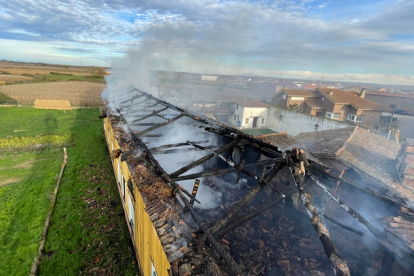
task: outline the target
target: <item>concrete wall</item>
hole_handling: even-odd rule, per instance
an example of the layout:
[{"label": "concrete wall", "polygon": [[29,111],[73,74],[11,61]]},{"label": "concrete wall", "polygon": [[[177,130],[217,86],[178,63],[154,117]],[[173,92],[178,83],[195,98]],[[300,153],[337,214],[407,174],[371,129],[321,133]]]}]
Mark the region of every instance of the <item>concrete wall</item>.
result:
[{"label": "concrete wall", "polygon": [[267,127],[272,130],[278,132],[287,132],[289,135],[294,136],[300,133],[305,132],[315,132],[315,124],[319,124],[318,131],[334,129],[349,127],[351,126],[340,121],[335,121],[318,117],[316,117],[306,114],[290,111],[280,108],[270,107],[269,110],[268,123]]}]

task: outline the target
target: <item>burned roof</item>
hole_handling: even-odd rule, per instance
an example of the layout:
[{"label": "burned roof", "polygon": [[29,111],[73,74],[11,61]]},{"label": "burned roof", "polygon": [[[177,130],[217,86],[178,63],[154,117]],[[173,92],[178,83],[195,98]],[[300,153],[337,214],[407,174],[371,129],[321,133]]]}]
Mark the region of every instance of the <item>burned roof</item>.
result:
[{"label": "burned roof", "polygon": [[[134,184],[145,201],[146,211],[151,218],[169,261],[175,264],[191,263],[195,274],[212,275],[211,270],[220,271],[220,275],[239,275],[284,273],[304,274],[311,267],[330,274],[332,267],[341,275],[349,275],[347,264],[343,261],[329,236],[329,232],[320,219],[317,210],[312,204],[310,196],[302,187],[294,186],[295,181],[282,156],[282,148],[256,139],[237,130],[200,116],[161,100],[147,93],[135,89],[128,94],[122,95],[123,99],[107,105],[118,107],[107,112],[122,152],[121,159],[126,161],[132,174]],[[277,212],[270,208],[298,192],[304,201],[313,228],[318,231],[318,236],[294,227],[291,217],[283,214],[282,207]],[[385,248],[390,249],[391,245],[383,242],[383,236],[369,226],[369,222],[363,222]],[[189,193],[195,179],[201,179],[199,197]],[[315,182],[329,195],[329,190],[313,176],[306,181]],[[341,202],[340,206],[362,221],[360,216]],[[300,236],[299,245],[291,244],[292,237]],[[332,150],[335,154],[339,149],[335,146]],[[202,204],[191,205],[193,200]],[[404,253],[401,258],[411,259]],[[214,196],[201,199],[209,194]]]},{"label": "burned roof", "polygon": [[349,104],[353,106],[357,109],[364,110],[389,111],[392,110],[391,109],[382,105],[368,100],[364,98],[359,97],[356,93],[349,91],[345,91],[337,89],[325,88],[318,88],[314,91],[319,91],[326,97],[330,99],[333,103],[338,104]]},{"label": "burned roof", "polygon": [[414,208],[414,192],[404,187],[397,183],[397,172],[395,168],[395,160],[400,149],[400,145],[381,136],[357,126],[348,128],[321,131],[310,133],[301,133],[294,138],[304,144],[310,153],[326,164],[330,163],[332,159],[338,160],[364,175],[369,176],[371,184],[381,189],[388,191],[391,197],[409,207]]}]

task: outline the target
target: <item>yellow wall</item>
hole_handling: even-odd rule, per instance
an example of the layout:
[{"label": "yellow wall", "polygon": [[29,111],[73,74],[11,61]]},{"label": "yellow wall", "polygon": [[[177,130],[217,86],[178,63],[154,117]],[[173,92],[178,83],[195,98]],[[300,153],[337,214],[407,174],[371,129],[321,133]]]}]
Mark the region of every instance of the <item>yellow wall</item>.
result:
[{"label": "yellow wall", "polygon": [[[125,211],[125,215],[128,222],[128,216],[129,212],[128,199],[130,198],[134,206],[134,234],[132,234],[132,230],[129,223],[127,222],[136,252],[136,256],[143,276],[152,276],[151,274],[152,262],[154,265],[158,276],[168,276],[168,272],[167,269],[170,269],[170,264],[164,251],[156,231],[151,221],[149,216],[145,211],[145,204],[136,185],[133,185],[135,200],[133,198],[130,194],[127,185],[125,188],[125,201],[123,200],[122,191],[118,185],[118,162],[120,162],[122,155],[120,157],[112,161],[116,180],[116,184],[119,190],[120,196]],[[115,150],[120,148],[117,141],[114,137],[113,129],[109,120],[105,117],[104,122],[105,138],[108,144],[109,152],[112,152],[112,142]],[[125,184],[126,186],[129,179],[133,182],[130,171],[126,163],[127,162],[121,162],[121,172],[125,180]],[[109,131],[109,142],[108,139],[108,129]]]}]

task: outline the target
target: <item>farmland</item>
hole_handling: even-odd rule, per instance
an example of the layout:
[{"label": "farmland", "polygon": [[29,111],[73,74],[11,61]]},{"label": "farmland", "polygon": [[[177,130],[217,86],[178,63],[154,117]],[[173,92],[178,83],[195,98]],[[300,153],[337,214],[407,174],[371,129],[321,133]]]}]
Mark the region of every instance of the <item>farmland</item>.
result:
[{"label": "farmland", "polygon": [[102,83],[81,82],[77,81],[72,81],[70,82],[36,83],[13,85],[0,86],[0,92],[18,101],[19,104],[33,105],[35,99],[69,100],[72,106],[99,106],[101,102],[100,94],[106,85]]},{"label": "farmland", "polygon": [[[49,209],[49,197],[53,191],[63,159],[62,146],[68,147],[69,160],[63,177],[49,231],[46,241],[45,253],[40,270],[40,275],[61,275],[63,271],[68,275],[87,274],[89,270],[97,268],[120,275],[138,275],[133,252],[129,239],[129,234],[124,218],[117,215],[122,209],[122,205],[116,203],[119,197],[107,151],[102,133],[102,120],[98,119],[99,112],[97,108],[84,108],[65,111],[55,110],[41,110],[28,107],[0,107],[0,115],[4,126],[0,130],[0,141],[8,141],[8,145],[0,147],[0,251],[3,255],[0,259],[0,275],[28,275],[39,241],[46,215]],[[94,200],[97,204],[89,207],[90,200]],[[37,147],[40,142],[49,147]]]},{"label": "farmland", "polygon": [[[55,65],[16,63],[0,61],[0,119],[2,126],[0,133],[0,275],[28,275],[39,244],[40,236],[49,209],[50,197],[53,192],[63,159],[63,146],[68,149],[69,160],[63,175],[56,205],[53,213],[38,275],[84,275],[88,274],[123,275],[139,275],[129,234],[119,201],[119,196],[102,130],[102,120],[98,119],[99,111],[97,107],[101,105],[100,94],[105,87],[104,83],[89,82],[85,74],[92,74],[95,69]],[[70,101],[71,105],[83,108],[64,110],[40,109],[31,107],[36,99],[59,101]],[[32,83],[8,84],[3,82],[31,82]],[[36,79],[45,80],[37,83],[33,83]],[[19,106],[1,106],[2,104]]]},{"label": "farmland", "polygon": [[62,65],[39,63],[24,63],[20,62],[6,61],[2,60],[0,63],[0,74],[23,75],[48,74],[52,72],[56,72],[60,74],[71,74],[77,76],[95,75],[101,67],[87,66],[76,66]]}]

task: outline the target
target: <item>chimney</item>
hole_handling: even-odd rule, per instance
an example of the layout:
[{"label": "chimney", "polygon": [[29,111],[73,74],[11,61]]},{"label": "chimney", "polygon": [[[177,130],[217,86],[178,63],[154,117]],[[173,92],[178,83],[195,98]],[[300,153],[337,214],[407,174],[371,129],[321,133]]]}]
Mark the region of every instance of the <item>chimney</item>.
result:
[{"label": "chimney", "polygon": [[365,94],[366,90],[365,88],[362,88],[359,94],[360,99],[361,98],[365,98]]},{"label": "chimney", "polygon": [[329,95],[333,95],[333,90],[331,89],[330,88]]},{"label": "chimney", "polygon": [[414,189],[414,139],[405,138],[402,144],[399,152],[396,158],[396,167],[398,180],[401,185],[407,188]]}]

